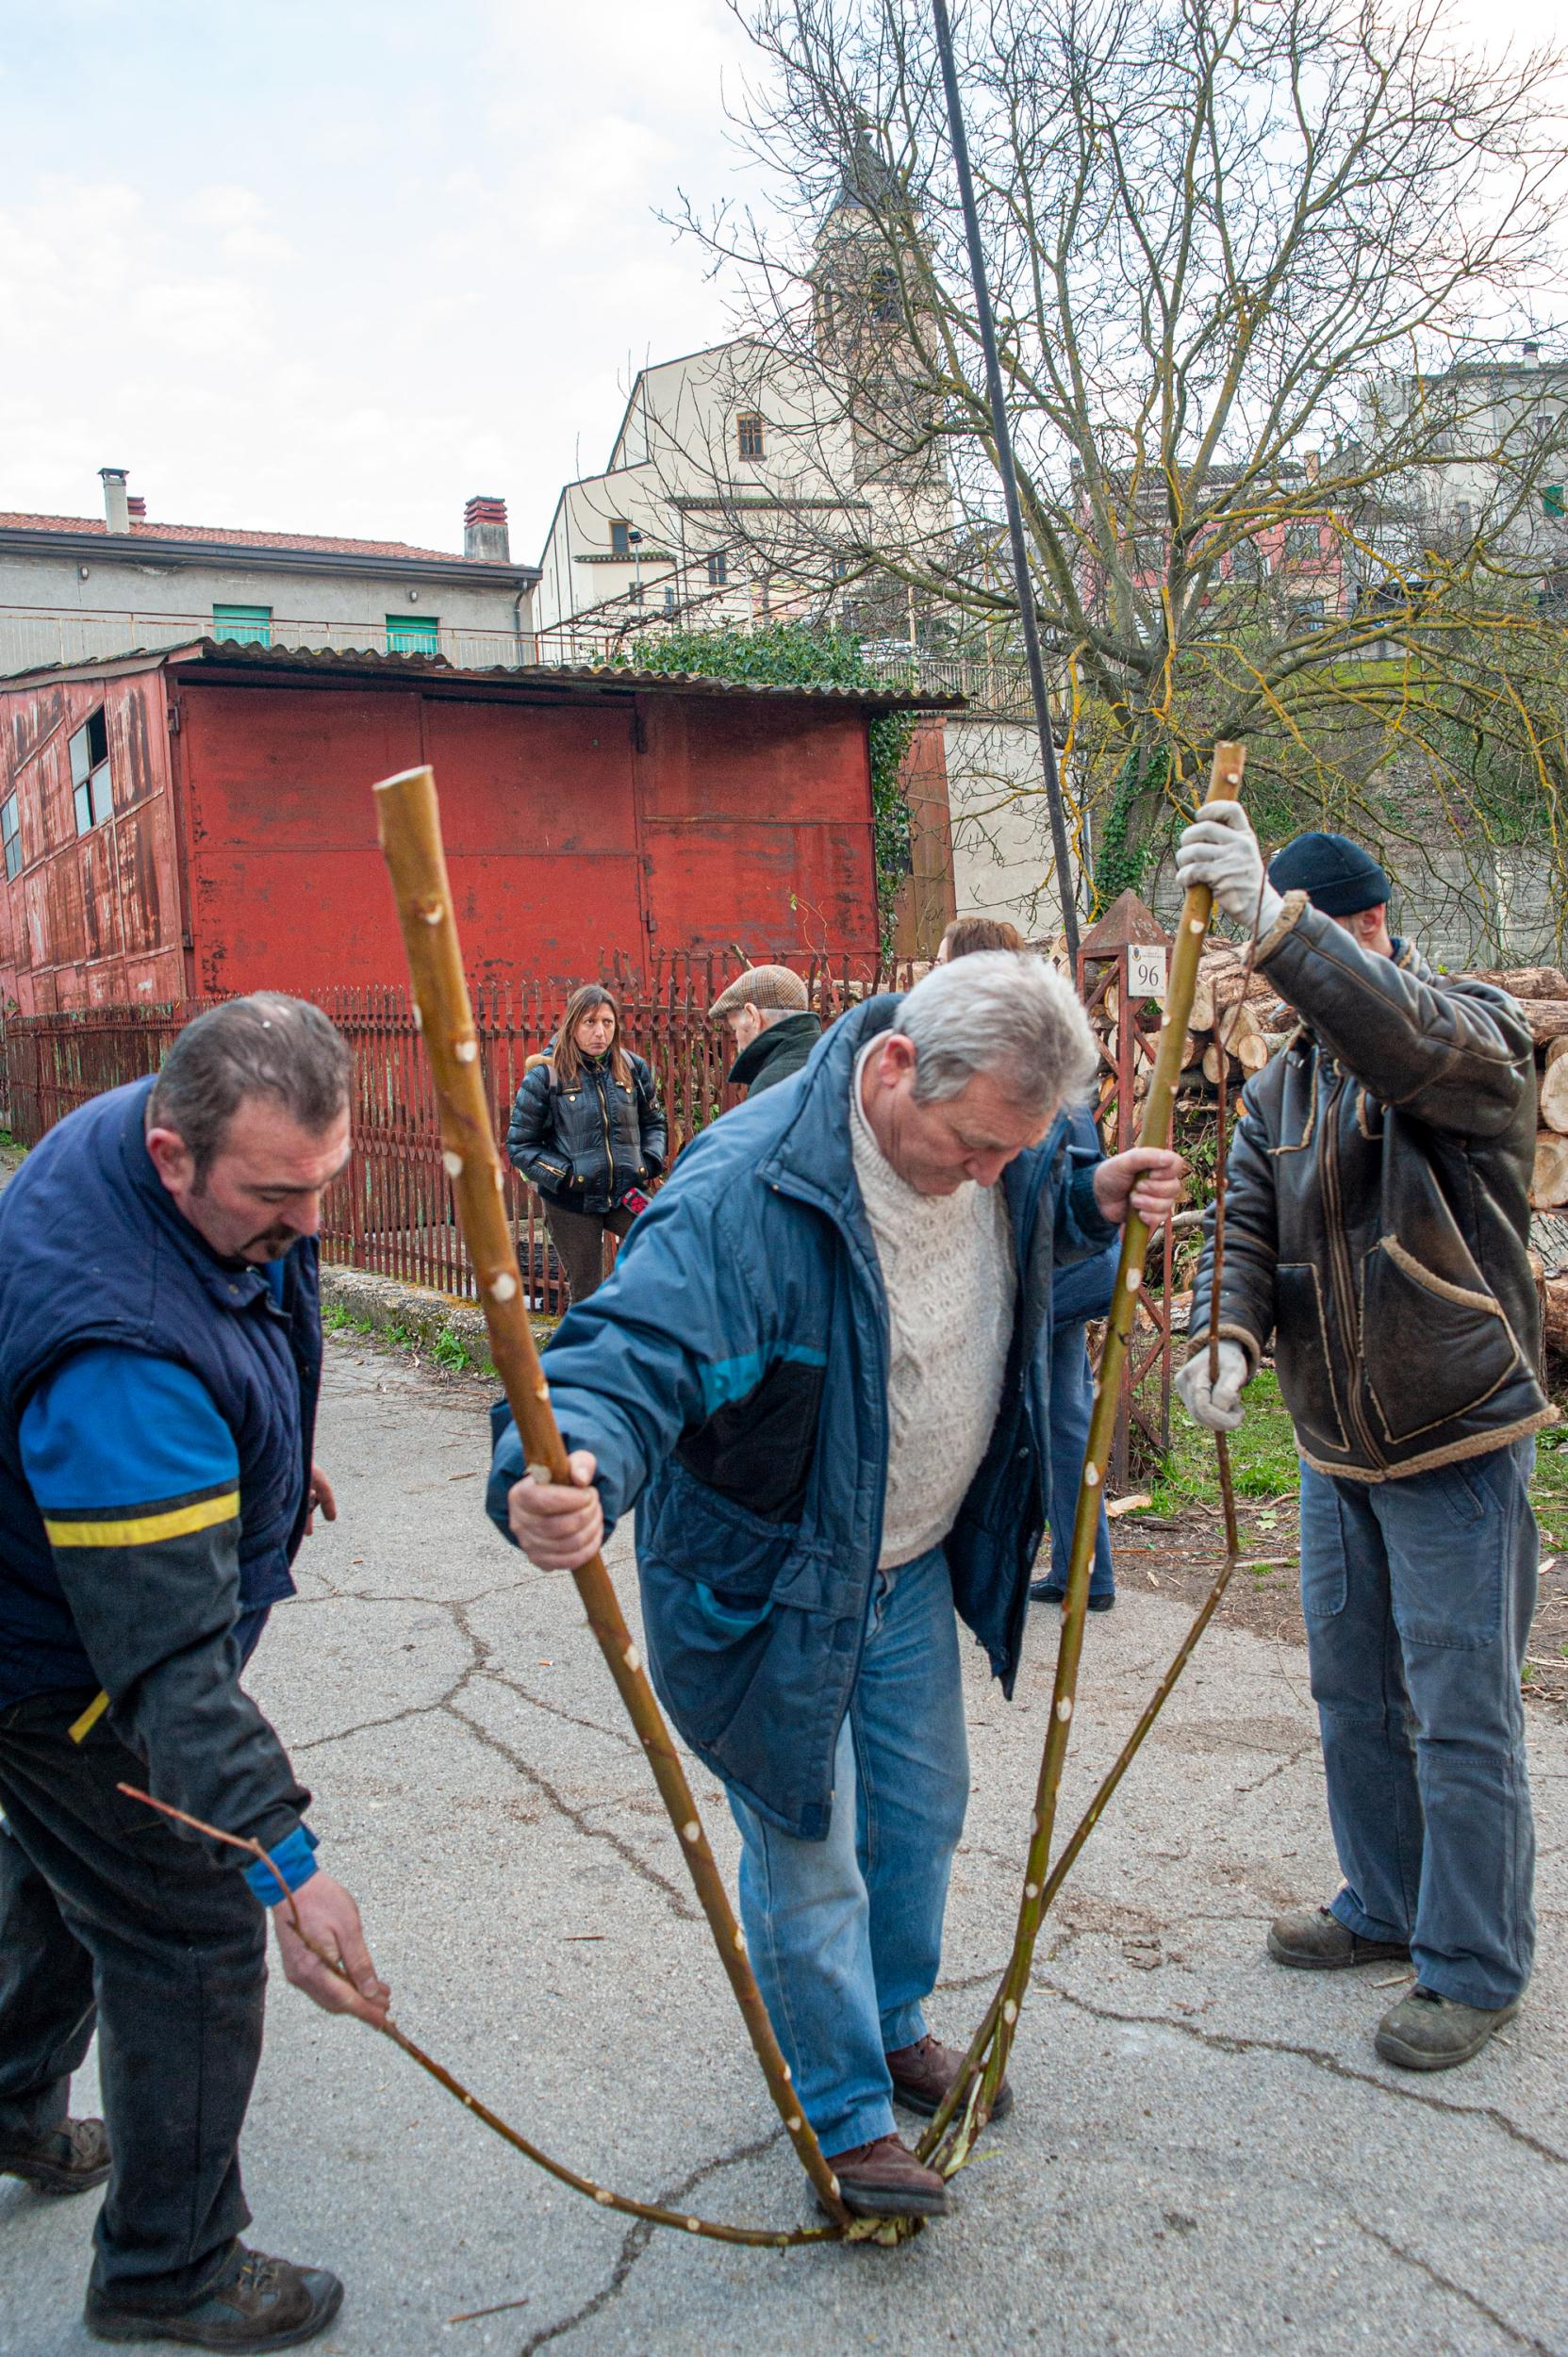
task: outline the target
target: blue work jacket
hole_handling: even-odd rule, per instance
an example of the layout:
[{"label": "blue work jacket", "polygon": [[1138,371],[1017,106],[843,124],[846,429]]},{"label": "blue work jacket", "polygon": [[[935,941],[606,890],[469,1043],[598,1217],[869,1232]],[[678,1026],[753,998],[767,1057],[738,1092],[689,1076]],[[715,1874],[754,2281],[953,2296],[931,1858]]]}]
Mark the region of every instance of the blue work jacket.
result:
[{"label": "blue work jacket", "polygon": [[[655,1688],[690,1748],[768,1821],[800,1838],[823,1838],[831,1821],[834,1752],[858,1669],[881,1544],[888,1445],[889,1320],[881,1270],[852,1165],[850,1097],[855,1061],[866,1041],[893,1024],[900,1000],[872,998],[833,1025],[801,1073],[730,1113],[688,1146],[668,1183],[634,1226],[608,1281],[565,1318],[545,1360],[555,1415],[569,1448],[592,1450],[607,1521],[635,1506],[647,1652]],[[1002,1174],[1019,1272],[1000,1410],[986,1452],[946,1542],[956,1607],[1010,1693],[1020,1656],[1031,1571],[1048,1512],[1048,1356],[1052,1267],[1103,1249],[1112,1234],[1092,1195],[1096,1151],[1074,1150],[1062,1119],[1042,1146],[1020,1154]],[[506,1492],[524,1462],[517,1429],[501,1408],[488,1509],[504,1530]]]}]

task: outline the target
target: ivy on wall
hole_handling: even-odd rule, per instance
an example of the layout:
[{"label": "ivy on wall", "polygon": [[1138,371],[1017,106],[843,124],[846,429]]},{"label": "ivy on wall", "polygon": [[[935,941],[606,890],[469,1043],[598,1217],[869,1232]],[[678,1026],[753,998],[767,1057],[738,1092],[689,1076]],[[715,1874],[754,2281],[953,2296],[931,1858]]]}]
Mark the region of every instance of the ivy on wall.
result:
[{"label": "ivy on wall", "polygon": [[[774,684],[861,687],[875,691],[887,684],[872,676],[857,638],[842,631],[784,621],[755,630],[723,629],[663,633],[641,639],[613,659],[619,665],[668,673],[684,672]],[[873,842],[879,924],[883,952],[891,950],[894,905],[911,865],[911,817],[900,774],[918,719],[907,712],[872,715],[867,725],[874,821]]]}]

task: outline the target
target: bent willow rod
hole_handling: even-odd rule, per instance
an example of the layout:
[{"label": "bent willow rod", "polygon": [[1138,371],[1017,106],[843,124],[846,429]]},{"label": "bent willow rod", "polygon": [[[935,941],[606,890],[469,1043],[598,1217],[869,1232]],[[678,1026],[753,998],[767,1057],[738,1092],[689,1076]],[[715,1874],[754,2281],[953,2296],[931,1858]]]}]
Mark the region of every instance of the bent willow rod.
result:
[{"label": "bent willow rod", "polygon": [[[1042,1758],[1015,1943],[1007,1966],[957,2079],[920,2140],[919,2154],[949,2176],[966,2161],[1002,2081],[1028,1983],[1040,1924],[1072,1858],[1065,1855],[1059,1872],[1048,1882],[1051,1837],[1075,1703],[1091,1567],[1126,1359],[1131,1344],[1149,1240],[1147,1225],[1131,1210],[1124,1227],[1117,1274],[1105,1335],[1075,1520],[1049,1722]],[[1163,1147],[1169,1145],[1183,1041],[1190,1021],[1201,949],[1213,908],[1208,887],[1194,887],[1184,897],[1155,1062],[1139,1136],[1140,1145]],[[1239,799],[1246,748],[1224,741],[1214,748],[1207,801]],[[1136,1733],[1141,1741],[1223,1591],[1223,1586],[1208,1603]],[[1124,1753],[1070,1846],[1076,1857],[1136,1744]]]},{"label": "bent willow rod", "polygon": [[[425,766],[388,779],[373,788],[381,845],[391,877],[413,986],[415,1015],[428,1055],[437,1094],[444,1162],[485,1315],[494,1361],[524,1446],[529,1475],[542,1481],[566,1485],[570,1478],[565,1448],[550,1403],[548,1384],[531,1329],[465,977],[443,849],[434,773]],[[854,2231],[837,2182],[802,2111],[747,1957],[744,1940],[688,1783],[600,1554],[572,1574],[587,1619],[644,1749],[776,2108],[819,2201],[842,2234]]]}]

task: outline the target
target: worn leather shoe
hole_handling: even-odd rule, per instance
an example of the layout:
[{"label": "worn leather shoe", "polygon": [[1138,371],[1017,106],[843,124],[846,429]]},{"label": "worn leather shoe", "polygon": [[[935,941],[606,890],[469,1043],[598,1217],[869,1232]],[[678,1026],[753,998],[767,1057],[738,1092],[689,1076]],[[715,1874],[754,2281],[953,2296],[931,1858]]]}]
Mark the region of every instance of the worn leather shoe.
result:
[{"label": "worn leather shoe", "polygon": [[217,2351],[261,2352],[295,2347],[316,2336],[333,2321],[343,2300],[344,2285],[329,2270],[301,2266],[237,2245],[234,2265],[221,2283],[190,2306],[176,2311],[152,2311],[119,2305],[93,2286],[89,2289],[83,2319],[90,2332],[102,2340],[119,2342],[169,2341]]},{"label": "worn leather shoe", "polygon": [[827,2157],[838,2183],[844,2203],[853,2216],[865,2217],[939,2217],[949,2215],[951,2205],[947,2184],[938,2173],[925,2167],[897,2134],[892,2134]]},{"label": "worn leather shoe", "polygon": [[71,2195],[86,2191],[104,2184],[110,2172],[110,2157],[106,2127],[100,2118],[68,2119],[60,2130],[30,2146],[0,2145],[0,2175],[14,2175],[51,2194]]},{"label": "worn leather shoe", "polygon": [[1354,1934],[1326,1908],[1292,1910],[1274,1920],[1267,1937],[1267,1953],[1276,1963],[1302,1970],[1342,1970],[1387,1960],[1409,1960],[1409,1943],[1372,1940]]},{"label": "worn leather shoe", "polygon": [[1375,2036],[1375,2049],[1382,2060],[1410,2070],[1438,2070],[1461,2065],[1475,2058],[1493,2036],[1519,2013],[1521,2001],[1517,1998],[1497,2010],[1473,2007],[1416,1986],[1383,2017]]},{"label": "worn leather shoe", "polygon": [[[1029,1592],[1032,1602],[1053,1604],[1060,1607],[1065,1602],[1065,1590],[1045,1579],[1032,1582]],[[1087,1611],[1098,1613],[1107,1612],[1114,1608],[1115,1599],[1114,1591],[1088,1595]]]},{"label": "worn leather shoe", "polygon": [[[885,2059],[893,2084],[895,2102],[926,2118],[933,2117],[961,2070],[965,2056],[929,2035],[916,2043],[886,2054]],[[993,2122],[1004,2118],[1013,2107],[1013,2093],[1005,2077],[998,2089],[989,2113]]]}]

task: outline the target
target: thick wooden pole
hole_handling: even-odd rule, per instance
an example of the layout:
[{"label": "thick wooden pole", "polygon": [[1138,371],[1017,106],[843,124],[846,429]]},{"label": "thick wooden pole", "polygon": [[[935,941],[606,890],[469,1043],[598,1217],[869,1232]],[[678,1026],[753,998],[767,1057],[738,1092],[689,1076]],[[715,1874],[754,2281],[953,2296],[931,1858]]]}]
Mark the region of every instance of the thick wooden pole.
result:
[{"label": "thick wooden pole", "polygon": [[[391,876],[411,975],[415,1008],[437,1089],[445,1165],[485,1313],[491,1351],[535,1479],[568,1483],[568,1455],[551,1408],[547,1379],[532,1332],[504,1194],[504,1173],[494,1138],[446,868],[433,770],[424,766],[383,781],[374,789],[381,845]],[[692,1793],[600,1554],[573,1574],[585,1610],[650,1763],[771,2094],[801,2162],[830,2216],[843,2227],[850,2223],[835,2179],[802,2112],[745,1952],[745,1941],[707,1840]]]},{"label": "thick wooden pole", "polygon": [[[1047,1869],[1076,1694],[1090,1575],[1125,1364],[1143,1282],[1149,1230],[1135,1212],[1124,1224],[1119,1263],[1098,1373],[1074,1528],[1051,1707],[1043,1754],[1015,1946],[995,1997],[969,2049],[965,2071],[921,2139],[922,2155],[940,2152],[939,2165],[949,2173],[963,2163],[1004,2074],[1046,1906],[1061,1877],[1048,1885]],[[1139,1137],[1140,1145],[1164,1147],[1169,1144],[1182,1047],[1190,1019],[1201,950],[1213,906],[1207,886],[1186,892],[1168,981],[1164,1019]],[[1246,748],[1223,742],[1215,747],[1207,800],[1239,799]]]}]

